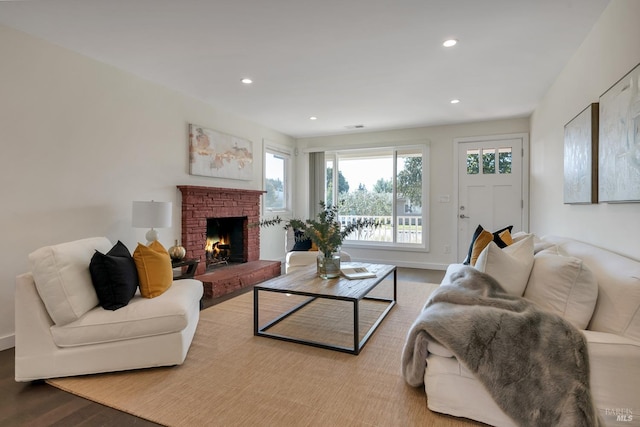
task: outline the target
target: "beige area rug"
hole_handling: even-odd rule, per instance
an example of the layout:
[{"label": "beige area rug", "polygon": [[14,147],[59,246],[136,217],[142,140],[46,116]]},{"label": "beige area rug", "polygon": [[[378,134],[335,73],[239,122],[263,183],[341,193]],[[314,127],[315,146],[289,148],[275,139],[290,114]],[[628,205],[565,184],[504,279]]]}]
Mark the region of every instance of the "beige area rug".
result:
[{"label": "beige area rug", "polygon": [[[52,380],[48,383],[63,390],[161,424],[173,426],[465,426],[480,424],[438,414],[428,411],[424,389],[408,387],[402,378],[400,364],[402,347],[408,330],[430,293],[437,285],[401,281],[398,285],[398,302],[358,356],[253,335],[253,292],[244,294],[202,311],[196,334],[184,365]],[[350,305],[337,307],[324,303],[314,304],[278,326],[278,333],[298,333],[312,339],[333,339],[335,344],[351,345],[353,339],[349,334],[352,321]],[[260,294],[261,323],[298,301],[283,294]],[[370,324],[381,308],[381,303],[365,303],[361,311],[362,322]],[[391,286],[388,280],[380,286],[380,293],[390,295]]]}]

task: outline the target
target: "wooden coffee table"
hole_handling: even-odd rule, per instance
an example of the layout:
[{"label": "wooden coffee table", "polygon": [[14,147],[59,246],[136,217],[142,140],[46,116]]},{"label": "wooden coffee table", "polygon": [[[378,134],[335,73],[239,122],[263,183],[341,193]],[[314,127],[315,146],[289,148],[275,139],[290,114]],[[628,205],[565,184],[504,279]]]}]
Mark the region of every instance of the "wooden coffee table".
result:
[{"label": "wooden coffee table", "polygon": [[[299,269],[289,274],[277,277],[254,286],[254,335],[267,337],[291,342],[304,344],[358,355],[373,333],[396,303],[397,293],[397,276],[396,267],[392,265],[361,263],[357,263],[376,273],[376,277],[356,280],[352,280],[341,277],[333,279],[322,279],[317,276],[315,265]],[[346,301],[353,304],[353,346],[349,347],[320,342],[269,332],[269,329],[318,299],[328,299]],[[260,303],[260,296],[263,292],[288,294],[304,296],[309,298],[264,325],[259,325]],[[360,326],[359,315],[360,303],[364,300],[371,300],[389,303],[384,310],[360,340]],[[393,272],[393,298],[388,298],[369,296],[370,292]]]}]

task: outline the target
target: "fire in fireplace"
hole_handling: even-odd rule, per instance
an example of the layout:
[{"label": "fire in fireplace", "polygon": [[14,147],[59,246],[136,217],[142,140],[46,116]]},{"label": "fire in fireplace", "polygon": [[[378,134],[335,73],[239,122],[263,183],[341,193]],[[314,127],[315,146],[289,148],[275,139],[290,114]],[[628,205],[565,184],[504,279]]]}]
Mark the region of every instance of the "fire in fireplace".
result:
[{"label": "fire in fireplace", "polygon": [[233,263],[243,263],[247,261],[244,254],[244,231],[248,218],[246,217],[231,217],[227,218],[207,218],[207,226],[205,247],[206,259],[206,267],[209,269]]}]

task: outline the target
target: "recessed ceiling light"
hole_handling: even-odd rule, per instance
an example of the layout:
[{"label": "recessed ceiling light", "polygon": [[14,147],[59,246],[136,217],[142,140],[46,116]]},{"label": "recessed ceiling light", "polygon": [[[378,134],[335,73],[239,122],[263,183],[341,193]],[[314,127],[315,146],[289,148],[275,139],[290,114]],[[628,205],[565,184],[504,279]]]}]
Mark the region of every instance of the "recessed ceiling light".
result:
[{"label": "recessed ceiling light", "polygon": [[460,102],[460,100],[458,99],[453,99],[449,102],[452,104],[456,104]]},{"label": "recessed ceiling light", "polygon": [[448,39],[443,42],[443,46],[446,47],[451,47],[455,46],[458,42],[458,40],[454,39]]},{"label": "recessed ceiling light", "polygon": [[246,85],[253,83],[252,79],[248,78],[244,78],[240,81],[244,84],[248,84]]},{"label": "recessed ceiling light", "polygon": [[316,116],[312,116],[308,118],[311,120],[317,120],[317,117]]}]

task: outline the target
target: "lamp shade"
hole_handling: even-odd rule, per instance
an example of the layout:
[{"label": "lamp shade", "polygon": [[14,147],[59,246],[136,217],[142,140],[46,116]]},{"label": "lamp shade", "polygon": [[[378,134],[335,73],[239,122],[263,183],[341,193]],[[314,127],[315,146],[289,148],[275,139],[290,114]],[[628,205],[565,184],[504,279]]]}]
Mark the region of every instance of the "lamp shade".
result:
[{"label": "lamp shade", "polygon": [[165,228],[171,226],[172,214],[172,203],[170,202],[142,201],[133,201],[132,218],[132,226],[138,228]]}]

